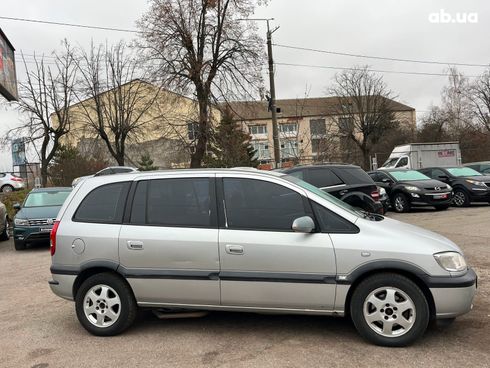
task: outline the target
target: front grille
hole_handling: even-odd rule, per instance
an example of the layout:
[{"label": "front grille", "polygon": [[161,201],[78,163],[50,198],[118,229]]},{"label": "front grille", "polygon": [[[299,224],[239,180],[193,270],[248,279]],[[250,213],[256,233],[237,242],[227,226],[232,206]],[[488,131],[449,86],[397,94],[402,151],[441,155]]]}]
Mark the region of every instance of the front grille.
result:
[{"label": "front grille", "polygon": [[55,219],[32,219],[30,220],[29,221],[29,226],[38,226],[51,225],[53,224]]}]

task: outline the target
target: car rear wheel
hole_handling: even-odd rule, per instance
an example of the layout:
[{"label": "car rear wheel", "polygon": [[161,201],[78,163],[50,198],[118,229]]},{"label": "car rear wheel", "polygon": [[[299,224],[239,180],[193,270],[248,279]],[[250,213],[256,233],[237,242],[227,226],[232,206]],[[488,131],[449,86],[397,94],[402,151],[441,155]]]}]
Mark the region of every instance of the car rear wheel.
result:
[{"label": "car rear wheel", "polygon": [[0,241],[4,241],[9,240],[9,224],[7,218],[5,218],[4,228],[3,232],[0,235]]},{"label": "car rear wheel", "polygon": [[466,207],[470,205],[470,201],[469,196],[464,190],[460,189],[456,189],[454,192],[453,204],[458,207]]},{"label": "car rear wheel", "polygon": [[1,188],[1,191],[4,193],[9,193],[13,191],[14,190],[13,186],[12,186],[8,184],[7,184],[5,185]]},{"label": "car rear wheel", "polygon": [[409,212],[410,210],[410,204],[406,196],[402,193],[396,193],[393,199],[393,207],[395,211],[400,213],[405,212]]},{"label": "car rear wheel", "polygon": [[369,341],[377,345],[396,347],[409,345],[422,336],[428,327],[430,313],[427,300],[419,287],[407,277],[392,273],[384,273],[371,276],[362,281],[355,289],[351,299],[350,312],[354,324],[360,335]]},{"label": "car rear wheel", "polygon": [[128,284],[117,275],[110,273],[101,273],[92,276],[85,280],[76,294],[75,303],[77,317],[84,328],[91,333],[98,336],[112,336],[120,333],[127,329],[133,322],[136,316],[137,309],[137,305],[131,289]]}]

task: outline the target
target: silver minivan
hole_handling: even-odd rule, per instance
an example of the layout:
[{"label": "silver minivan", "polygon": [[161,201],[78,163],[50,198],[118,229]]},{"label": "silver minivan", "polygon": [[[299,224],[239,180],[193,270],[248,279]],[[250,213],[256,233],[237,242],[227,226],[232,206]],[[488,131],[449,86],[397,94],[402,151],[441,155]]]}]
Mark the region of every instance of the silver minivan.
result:
[{"label": "silver minivan", "polygon": [[52,279],[49,283],[54,294],[75,302],[76,314],[82,326],[95,335],[114,335],[128,328],[134,320],[138,308],[163,308],[167,310],[210,310],[350,316],[360,334],[372,343],[388,346],[404,346],[422,336],[430,320],[437,319],[447,323],[470,310],[477,285],[476,273],[467,266],[461,250],[451,241],[435,233],[381,216],[359,211],[299,179],[279,173],[242,169],[214,169],[210,170],[182,170],[125,174],[87,179],[75,188],[63,205],[51,233]]}]

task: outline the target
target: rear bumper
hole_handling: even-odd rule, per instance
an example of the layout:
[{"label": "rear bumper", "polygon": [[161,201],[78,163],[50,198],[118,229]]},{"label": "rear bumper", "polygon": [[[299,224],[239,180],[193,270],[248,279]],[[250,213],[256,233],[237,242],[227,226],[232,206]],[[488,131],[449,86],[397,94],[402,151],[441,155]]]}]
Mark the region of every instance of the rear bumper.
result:
[{"label": "rear bumper", "polygon": [[72,275],[52,274],[52,279],[48,282],[51,289],[53,293],[62,298],[73,301],[74,299],[73,290],[73,286],[75,282],[77,275]]},{"label": "rear bumper", "polygon": [[432,278],[429,282],[431,286],[430,290],[433,297],[436,311],[436,318],[442,319],[445,318],[453,318],[467,313],[472,309],[474,296],[475,296],[477,287],[477,274],[471,269],[463,276],[458,277],[436,278]]}]

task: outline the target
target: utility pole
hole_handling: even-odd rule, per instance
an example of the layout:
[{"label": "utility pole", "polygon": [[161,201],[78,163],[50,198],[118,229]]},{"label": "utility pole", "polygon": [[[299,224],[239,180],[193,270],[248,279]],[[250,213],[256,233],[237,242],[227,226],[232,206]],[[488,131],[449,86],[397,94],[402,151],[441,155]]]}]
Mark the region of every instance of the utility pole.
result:
[{"label": "utility pole", "polygon": [[272,33],[276,31],[280,27],[277,27],[271,31],[269,25],[269,20],[267,20],[267,36],[268,58],[269,73],[270,89],[270,97],[269,106],[271,110],[272,114],[273,141],[275,168],[280,168],[281,166],[279,134],[277,120],[277,112],[275,90],[274,67],[273,57],[272,52]]}]

